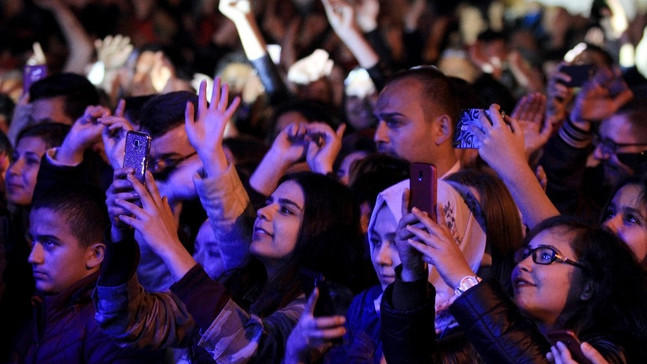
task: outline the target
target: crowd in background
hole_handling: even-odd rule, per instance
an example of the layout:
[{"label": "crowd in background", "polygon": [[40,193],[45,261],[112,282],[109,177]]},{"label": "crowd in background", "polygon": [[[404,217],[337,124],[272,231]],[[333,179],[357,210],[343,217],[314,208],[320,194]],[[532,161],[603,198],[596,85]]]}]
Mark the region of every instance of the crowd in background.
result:
[{"label": "crowd in background", "polygon": [[[647,4],[641,1],[595,0],[579,15],[562,6],[527,1],[329,0],[35,0],[0,2],[0,190],[0,363],[74,362],[437,363],[638,363],[647,358],[647,284]],[[435,205],[421,210],[412,194],[430,164],[437,179]],[[143,145],[148,167],[137,170],[128,160]]]}]

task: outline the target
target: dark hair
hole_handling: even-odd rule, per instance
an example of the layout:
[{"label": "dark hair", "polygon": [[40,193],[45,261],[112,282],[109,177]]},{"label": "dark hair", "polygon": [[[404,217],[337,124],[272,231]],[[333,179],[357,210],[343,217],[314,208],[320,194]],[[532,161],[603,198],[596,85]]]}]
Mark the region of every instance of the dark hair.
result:
[{"label": "dark hair", "polygon": [[36,137],[42,139],[48,148],[58,147],[62,144],[71,127],[69,125],[56,122],[50,122],[46,120],[43,122],[28,126],[21,130],[16,140],[16,146],[22,138],[31,137]]},{"label": "dark hair", "polygon": [[355,291],[359,290],[361,284],[354,275],[360,258],[362,254],[362,233],[360,227],[360,218],[359,209],[350,190],[335,179],[331,177],[310,172],[303,172],[286,176],[281,182],[291,181],[295,182],[302,188],[304,196],[304,209],[302,223],[298,233],[297,242],[293,256],[294,262],[300,267],[304,267],[321,273],[330,280],[347,286]]},{"label": "dark hair", "polygon": [[197,113],[197,104],[198,98],[196,94],[188,91],[177,91],[164,94],[155,95],[143,105],[139,114],[139,118],[141,127],[148,132],[153,138],[162,136],[172,129],[180,125],[183,125],[185,120],[185,111],[187,103],[190,102],[194,105],[194,112]]},{"label": "dark hair", "polygon": [[537,225],[526,237],[527,243],[540,233],[547,230],[559,229],[561,235],[569,239],[577,261],[583,266],[582,272],[583,282],[592,282],[592,291],[591,298],[580,303],[576,312],[565,323],[565,328],[572,330],[583,340],[596,335],[603,335],[610,338],[625,349],[629,357],[646,349],[641,348],[647,335],[647,297],[644,272],[629,247],[608,229],[586,225],[575,218],[562,215],[550,218]]},{"label": "dark hair", "polygon": [[503,182],[495,174],[473,169],[466,169],[452,174],[445,179],[449,181],[453,181],[465,186],[475,187],[480,196],[479,203],[485,216],[486,230],[486,244],[490,249],[492,257],[492,276],[498,280],[507,291],[511,293],[510,275],[514,266],[514,254],[523,242],[523,225],[516,205],[510,193]]},{"label": "dark hair", "polygon": [[98,105],[100,101],[99,94],[96,88],[86,77],[72,73],[57,73],[49,76],[34,83],[29,89],[30,101],[31,102],[41,99],[47,99],[62,96],[65,98],[65,102],[64,111],[73,121],[82,116],[87,106],[92,105]]},{"label": "dark hair", "polygon": [[8,137],[4,132],[0,131],[0,155],[5,154],[3,155],[7,155],[11,157],[13,153],[13,147]]},{"label": "dark hair", "polygon": [[270,124],[268,136],[272,139],[267,141],[271,143],[281,130],[275,130],[280,116],[290,112],[295,112],[301,114],[309,122],[322,122],[327,124],[334,128],[336,127],[328,107],[324,103],[315,100],[299,99],[292,99],[277,107],[270,118]]},{"label": "dark hair", "polygon": [[375,153],[369,155],[354,163],[351,167],[349,179],[349,187],[359,203],[369,202],[371,209],[374,207],[378,194],[387,188],[409,177],[409,161],[393,156],[381,153]]},{"label": "dark hair", "polygon": [[[454,129],[459,116],[459,104],[458,97],[449,78],[436,68],[432,66],[419,66],[397,73],[394,77],[390,79],[387,85],[407,79],[413,79],[420,83],[422,87],[422,95],[420,95],[420,101],[424,106],[426,112],[433,108],[439,108],[441,112],[446,114],[451,118]],[[434,115],[431,113],[427,112],[426,114]]]},{"label": "dark hair", "polygon": [[70,230],[77,238],[82,246],[88,246],[94,243],[103,241],[104,232],[109,223],[109,218],[105,201],[105,193],[97,187],[87,185],[61,184],[52,187],[44,193],[39,196],[32,204],[32,211],[39,209],[49,209],[65,217]]}]

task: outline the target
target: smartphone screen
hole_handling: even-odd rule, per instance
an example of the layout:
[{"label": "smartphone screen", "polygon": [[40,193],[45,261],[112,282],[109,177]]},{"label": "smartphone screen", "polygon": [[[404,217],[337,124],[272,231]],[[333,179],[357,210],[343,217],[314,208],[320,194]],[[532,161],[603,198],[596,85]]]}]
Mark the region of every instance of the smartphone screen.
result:
[{"label": "smartphone screen", "polygon": [[125,151],[123,167],[129,167],[134,169],[134,176],[143,184],[145,180],[145,175],[148,165],[151,137],[147,134],[130,130],[127,134],[125,144]]},{"label": "smartphone screen", "polygon": [[409,210],[414,207],[426,212],[435,222],[436,218],[437,183],[437,173],[434,165],[426,163],[412,163],[410,166],[410,197]]},{"label": "smartphone screen", "polygon": [[581,364],[589,364],[591,363],[584,355],[581,349],[579,340],[573,332],[569,330],[555,330],[557,331],[552,331],[547,334],[548,338],[551,343],[554,347],[557,343],[557,342],[561,342],[566,345],[571,355],[571,357]]}]

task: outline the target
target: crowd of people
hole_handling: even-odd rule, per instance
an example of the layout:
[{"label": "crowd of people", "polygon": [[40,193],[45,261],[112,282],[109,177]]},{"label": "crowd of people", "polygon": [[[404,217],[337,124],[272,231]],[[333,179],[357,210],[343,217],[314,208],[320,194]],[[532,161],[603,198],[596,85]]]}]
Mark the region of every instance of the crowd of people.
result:
[{"label": "crowd of people", "polygon": [[[639,363],[647,359],[647,36],[647,13],[637,1],[593,1],[587,16],[573,14],[563,7],[524,1],[326,0],[141,0],[27,0],[0,3],[0,177],[0,363],[574,363]],[[410,196],[418,166],[433,165],[435,205],[424,211]],[[131,152],[145,150],[145,168],[133,169]]]}]

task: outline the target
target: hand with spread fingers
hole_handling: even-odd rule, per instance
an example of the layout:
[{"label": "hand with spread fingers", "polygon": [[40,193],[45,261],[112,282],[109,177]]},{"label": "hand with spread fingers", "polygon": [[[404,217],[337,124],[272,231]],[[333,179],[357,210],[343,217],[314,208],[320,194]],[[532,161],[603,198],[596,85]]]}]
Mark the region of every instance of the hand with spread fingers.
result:
[{"label": "hand with spread fingers", "polygon": [[187,103],[185,113],[185,124],[187,135],[191,144],[196,150],[208,176],[217,176],[226,170],[228,164],[222,144],[225,129],[227,124],[232,117],[240,103],[241,98],[237,97],[229,104],[229,88],[227,84],[223,84],[218,76],[214,81],[210,104],[207,100],[206,82],[202,82],[199,87],[197,118],[196,118],[193,103]]},{"label": "hand with spread fingers", "polygon": [[345,335],[346,331],[345,324],[346,320],[345,317],[340,315],[316,317],[313,315],[316,303],[320,292],[315,287],[306,304],[304,311],[296,325],[290,334],[286,346],[285,364],[292,364],[310,362],[314,356],[321,355],[331,344],[331,340],[339,339]]},{"label": "hand with spread fingers", "polygon": [[97,143],[101,141],[101,137],[103,126],[97,119],[110,115],[110,110],[102,106],[91,106],[86,107],[86,108],[83,116],[76,120],[59,149],[56,155],[56,160],[61,164],[70,166],[77,165],[82,162],[84,152]]},{"label": "hand with spread fingers", "polygon": [[620,72],[605,68],[600,68],[588,82],[584,84],[577,96],[572,110],[570,116],[572,121],[591,121],[595,122],[602,121],[610,117],[633,98],[633,93],[622,79]]},{"label": "hand with spread fingers", "polygon": [[532,154],[543,147],[550,137],[552,130],[552,123],[545,119],[546,103],[546,97],[540,93],[534,93],[523,96],[516,106],[510,117],[518,122],[523,131],[524,139],[524,145],[526,157],[530,158]]}]

